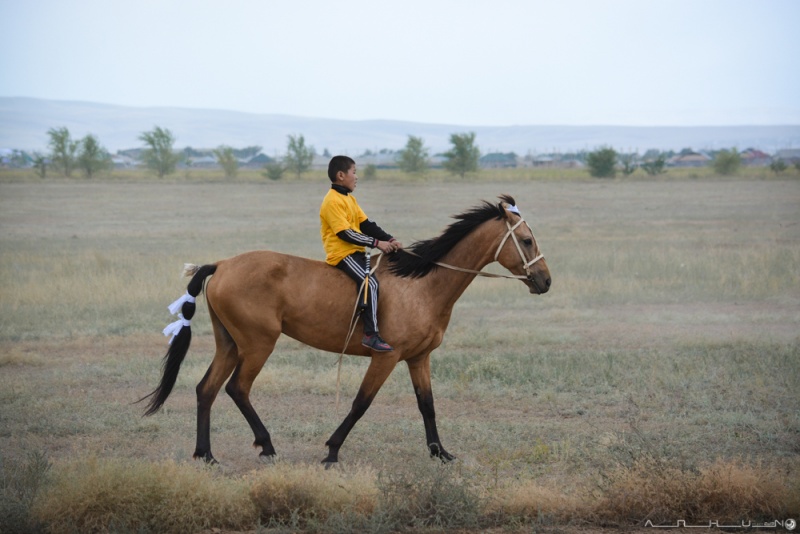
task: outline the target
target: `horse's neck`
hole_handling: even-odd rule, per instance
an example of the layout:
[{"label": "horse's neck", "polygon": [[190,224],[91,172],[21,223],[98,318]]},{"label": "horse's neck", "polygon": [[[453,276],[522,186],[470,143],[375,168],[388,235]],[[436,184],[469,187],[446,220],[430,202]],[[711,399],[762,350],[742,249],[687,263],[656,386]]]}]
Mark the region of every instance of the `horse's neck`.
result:
[{"label": "horse's neck", "polygon": [[[484,224],[476,229],[457,244],[439,262],[471,271],[480,271],[487,265],[493,262],[498,239],[497,227],[492,224]],[[440,304],[443,309],[450,309],[460,297],[477,275],[473,273],[466,273],[444,267],[439,267],[428,276],[431,291],[441,300]]]}]

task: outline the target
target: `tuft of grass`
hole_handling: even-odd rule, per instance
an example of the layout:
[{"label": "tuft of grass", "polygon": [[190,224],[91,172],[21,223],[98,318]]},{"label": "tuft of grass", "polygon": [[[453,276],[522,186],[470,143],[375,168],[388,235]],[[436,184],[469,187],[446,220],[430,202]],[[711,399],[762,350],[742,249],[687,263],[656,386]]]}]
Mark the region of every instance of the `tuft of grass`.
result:
[{"label": "tuft of grass", "polygon": [[252,529],[257,522],[257,510],[250,500],[246,487],[239,482],[222,476],[213,470],[196,468],[167,461],[154,463],[132,460],[92,458],[59,465],[54,468],[52,482],[33,506],[32,515],[53,533],[127,531],[175,533],[194,532],[211,527],[231,529]]},{"label": "tuft of grass", "polygon": [[357,469],[346,472],[336,469],[327,471],[321,466],[297,466],[281,463],[277,464],[248,476],[246,480],[250,497],[258,512],[260,521],[264,524],[306,523],[310,521],[323,522],[335,514],[347,514],[361,516],[369,516],[376,507],[378,494],[374,474],[370,471]]},{"label": "tuft of grass", "polygon": [[21,366],[42,367],[48,365],[48,360],[35,352],[25,350],[19,347],[13,346],[2,346],[0,349],[0,368],[7,366]]},{"label": "tuft of grass", "polygon": [[593,500],[589,493],[577,494],[567,494],[561,491],[541,485],[538,481],[529,480],[517,483],[507,484],[497,489],[493,494],[487,505],[486,514],[495,517],[500,524],[509,524],[515,522],[527,524],[533,523],[544,524],[566,524],[572,522],[585,522],[587,517],[591,516]]},{"label": "tuft of grass", "polygon": [[44,454],[39,452],[28,453],[27,459],[23,463],[8,462],[0,456],[0,531],[9,534],[33,532],[38,532],[42,531],[42,525],[31,513],[31,508],[42,490],[47,485],[51,464]]},{"label": "tuft of grass", "polygon": [[712,521],[738,524],[742,521],[769,521],[796,516],[800,509],[800,502],[796,485],[792,488],[786,479],[786,475],[778,469],[762,465],[749,465],[730,460],[718,460],[708,466],[697,469],[688,469],[658,458],[642,458],[630,467],[622,467],[611,473],[602,495],[595,504],[593,515],[596,522],[603,524],[623,525],[642,524],[649,520],[654,524],[673,524],[678,520],[702,524]]},{"label": "tuft of grass", "polygon": [[453,467],[428,463],[410,469],[381,474],[378,483],[381,493],[380,510],[390,519],[390,523],[400,528],[469,529],[480,527],[484,522],[485,499],[481,495],[480,489],[466,476]]}]

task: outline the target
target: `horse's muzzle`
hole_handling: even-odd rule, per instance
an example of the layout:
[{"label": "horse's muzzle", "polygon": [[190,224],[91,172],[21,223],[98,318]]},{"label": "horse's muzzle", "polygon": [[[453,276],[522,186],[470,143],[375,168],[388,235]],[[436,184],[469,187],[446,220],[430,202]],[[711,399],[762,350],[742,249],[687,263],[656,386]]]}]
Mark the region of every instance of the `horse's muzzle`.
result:
[{"label": "horse's muzzle", "polygon": [[528,286],[531,294],[543,294],[549,291],[551,284],[551,278],[548,271],[543,272],[545,273],[533,273],[529,274],[525,282]]}]

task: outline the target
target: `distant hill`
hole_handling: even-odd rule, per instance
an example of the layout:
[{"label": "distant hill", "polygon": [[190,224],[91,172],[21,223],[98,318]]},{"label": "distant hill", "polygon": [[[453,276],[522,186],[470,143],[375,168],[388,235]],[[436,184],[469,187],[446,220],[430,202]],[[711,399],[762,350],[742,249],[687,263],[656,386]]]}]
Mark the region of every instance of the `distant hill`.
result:
[{"label": "distant hill", "polygon": [[400,149],[406,144],[408,135],[421,136],[432,154],[449,149],[449,136],[453,133],[476,131],[476,141],[483,152],[515,152],[519,154],[592,150],[605,144],[621,151],[656,149],[664,150],[737,148],[742,150],[753,146],[771,154],[780,148],[800,147],[800,125],[766,126],[635,127],[615,126],[511,126],[501,127],[431,124],[384,120],[353,121],[215,110],[159,107],[143,108],[74,101],[60,101],[0,96],[0,148],[46,151],[47,145],[47,129],[66,126],[75,139],[92,132],[109,151],[140,147],[139,135],[157,125],[171,130],[177,139],[176,147],[213,148],[223,144],[239,148],[255,145],[262,146],[266,154],[283,154],[289,134],[300,134],[318,151],[358,155],[367,150]]}]

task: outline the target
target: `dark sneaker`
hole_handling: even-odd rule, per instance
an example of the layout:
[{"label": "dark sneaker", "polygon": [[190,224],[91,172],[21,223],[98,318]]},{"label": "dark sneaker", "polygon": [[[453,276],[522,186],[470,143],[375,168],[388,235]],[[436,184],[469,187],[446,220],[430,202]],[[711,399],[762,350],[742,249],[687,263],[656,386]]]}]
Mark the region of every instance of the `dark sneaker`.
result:
[{"label": "dark sneaker", "polygon": [[394,350],[392,346],[387,343],[377,334],[374,334],[369,336],[365,336],[362,340],[362,345],[376,352],[389,352]]}]

